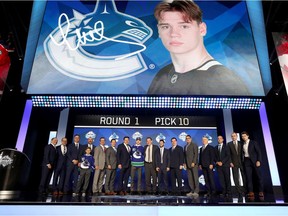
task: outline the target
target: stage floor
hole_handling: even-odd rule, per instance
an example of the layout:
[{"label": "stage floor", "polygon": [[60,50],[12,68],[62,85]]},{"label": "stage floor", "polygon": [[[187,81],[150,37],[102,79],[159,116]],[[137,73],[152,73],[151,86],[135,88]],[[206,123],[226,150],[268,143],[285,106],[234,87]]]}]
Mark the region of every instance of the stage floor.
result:
[{"label": "stage floor", "polygon": [[18,216],[22,215],[37,216],[89,216],[154,216],[177,216],[181,215],[222,216],[287,216],[288,214],[288,203],[281,199],[275,198],[275,196],[267,193],[262,201],[257,196],[254,200],[250,200],[246,197],[238,198],[239,197],[223,198],[218,195],[210,198],[206,198],[201,194],[196,198],[184,196],[173,196],[169,195],[165,196],[159,195],[128,195],[122,196],[118,195],[112,196],[103,195],[97,196],[86,196],[86,197],[67,195],[62,196],[42,195],[35,192],[24,192],[16,194],[14,193],[0,194],[0,216]]},{"label": "stage floor", "polygon": [[173,206],[208,205],[276,205],[287,204],[284,199],[278,198],[271,194],[265,194],[264,200],[255,195],[255,199],[251,199],[247,197],[243,197],[239,198],[238,196],[224,197],[219,195],[215,195],[210,197],[206,197],[200,193],[198,197],[191,197],[183,195],[176,196],[172,195],[112,195],[94,195],[82,197],[81,195],[77,196],[67,195],[55,196],[50,194],[46,195],[40,194],[36,192],[19,192],[15,193],[12,192],[8,193],[0,193],[0,204],[43,204],[41,205],[50,204],[58,204],[63,205],[67,204],[88,205],[124,205],[122,206],[130,205],[139,206],[137,205],[156,206]]}]

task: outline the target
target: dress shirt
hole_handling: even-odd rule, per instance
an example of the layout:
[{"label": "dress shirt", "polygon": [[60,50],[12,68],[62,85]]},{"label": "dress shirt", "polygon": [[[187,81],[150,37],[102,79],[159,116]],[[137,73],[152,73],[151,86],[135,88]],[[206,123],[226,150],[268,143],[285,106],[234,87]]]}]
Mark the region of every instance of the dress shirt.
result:
[{"label": "dress shirt", "polygon": [[251,140],[248,140],[244,143],[243,147],[244,155],[244,157],[249,157],[248,146],[249,148],[249,141]]}]

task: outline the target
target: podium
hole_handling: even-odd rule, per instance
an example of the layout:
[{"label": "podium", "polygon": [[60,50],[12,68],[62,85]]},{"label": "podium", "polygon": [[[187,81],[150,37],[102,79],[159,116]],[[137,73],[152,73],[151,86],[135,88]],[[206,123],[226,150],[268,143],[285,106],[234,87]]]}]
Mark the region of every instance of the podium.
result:
[{"label": "podium", "polygon": [[29,175],[30,166],[31,162],[27,155],[22,152],[16,150],[16,149],[9,148],[5,148],[0,150],[0,191],[19,191],[23,190],[27,183]]}]

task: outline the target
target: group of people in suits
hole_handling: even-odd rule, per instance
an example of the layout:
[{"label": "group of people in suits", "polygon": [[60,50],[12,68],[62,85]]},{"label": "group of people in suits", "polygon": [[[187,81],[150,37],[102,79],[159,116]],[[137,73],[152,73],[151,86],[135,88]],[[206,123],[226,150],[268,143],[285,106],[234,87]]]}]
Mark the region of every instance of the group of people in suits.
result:
[{"label": "group of people in suits", "polygon": [[[208,189],[208,195],[215,192],[215,184],[213,180],[214,179],[212,171],[215,165],[222,191],[222,195],[230,196],[231,190],[230,168],[231,168],[236,191],[241,200],[246,194],[250,200],[254,200],[255,196],[254,191],[257,191],[260,199],[264,199],[263,186],[263,181],[261,173],[262,154],[258,144],[256,141],[249,139],[249,135],[247,131],[244,131],[240,133],[242,141],[238,139],[238,135],[235,131],[231,135],[232,140],[226,144],[224,143],[224,139],[221,135],[217,137],[218,145],[214,147],[208,145],[208,139],[204,137],[202,139],[203,146],[200,150],[200,155],[199,166],[202,168],[207,189]],[[254,182],[258,185],[256,187]]]},{"label": "group of people in suits", "polygon": [[[250,198],[254,198],[253,176],[255,172],[257,178],[259,197],[263,197],[263,184],[261,174],[261,152],[257,142],[249,139],[249,134],[245,131],[240,134],[243,141],[238,140],[238,135],[234,131],[231,135],[232,141],[225,144],[222,135],[217,137],[218,145],[215,147],[209,144],[209,139],[206,135],[202,137],[202,147],[199,149],[197,144],[193,143],[191,135],[186,135],[186,143],[184,147],[178,145],[176,137],[171,138],[171,146],[169,149],[165,147],[165,140],[160,140],[158,145],[154,145],[151,137],[146,137],[146,144],[142,146],[142,138],[137,136],[135,145],[130,145],[130,138],[125,136],[122,143],[117,146],[117,141],[114,139],[110,140],[110,145],[107,149],[105,137],[100,137],[98,146],[93,146],[94,138],[88,137],[86,145],[79,145],[80,137],[78,134],[74,135],[73,143],[67,145],[67,140],[65,137],[61,139],[61,145],[56,147],[58,141],[57,138],[52,138],[50,144],[45,147],[44,153],[42,175],[39,187],[40,192],[45,193],[47,191],[52,174],[54,171],[53,183],[52,185],[53,195],[60,195],[72,192],[76,196],[81,189],[84,196],[88,193],[93,193],[93,195],[124,195],[128,194],[128,187],[129,177],[131,177],[131,185],[130,190],[131,194],[157,194],[155,193],[166,194],[171,193],[177,195],[182,193],[182,170],[186,170],[188,182],[189,192],[185,195],[193,197],[199,197],[199,169],[202,170],[207,191],[206,196],[216,195],[216,189],[213,169],[217,171],[221,188],[219,193],[224,196],[231,196],[231,190],[230,167],[232,170],[234,183],[239,197],[244,195],[247,191]],[[81,169],[90,169],[88,176],[79,179],[79,169],[81,174]],[[89,156],[91,151],[93,158],[93,164],[87,165],[87,159],[84,161],[84,155]],[[118,189],[114,190],[117,168],[119,170]],[[145,178],[145,185],[141,185],[142,179],[142,170],[144,170]],[[240,175],[244,184],[240,184]],[[171,191],[168,186],[171,182]],[[84,164],[85,162],[86,166],[80,166]]]}]

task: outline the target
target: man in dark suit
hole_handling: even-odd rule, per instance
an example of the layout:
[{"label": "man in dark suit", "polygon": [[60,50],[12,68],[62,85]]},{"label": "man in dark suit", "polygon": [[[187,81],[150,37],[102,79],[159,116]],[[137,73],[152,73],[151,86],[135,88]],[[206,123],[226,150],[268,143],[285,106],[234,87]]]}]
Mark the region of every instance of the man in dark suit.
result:
[{"label": "man in dark suit", "polygon": [[127,136],[126,135],[123,139],[123,143],[117,146],[117,160],[118,168],[120,169],[118,190],[120,195],[126,195],[128,194],[127,187],[128,182],[130,173],[131,171],[131,147],[129,144],[130,138]]},{"label": "man in dark suit", "polygon": [[264,198],[263,187],[263,183],[261,171],[262,156],[261,151],[259,147],[257,142],[249,139],[249,135],[248,132],[244,131],[242,132],[241,133],[241,137],[244,143],[243,145],[244,167],[246,175],[247,183],[248,194],[248,198],[254,199],[253,174],[254,175],[255,174],[256,179],[258,188],[259,198],[262,199]]},{"label": "man in dark suit", "polygon": [[[153,144],[152,142],[152,138],[151,137],[147,137],[146,140],[146,144],[144,148],[144,161],[145,179],[146,193],[149,194],[155,195],[156,194],[157,186],[157,175],[156,171],[157,161],[158,157],[157,156],[159,153],[159,148],[158,146]],[[152,188],[151,185],[151,176],[152,178]]]},{"label": "man in dark suit", "polygon": [[53,181],[53,195],[63,195],[65,178],[66,173],[67,155],[67,139],[68,138],[64,137],[61,140],[61,145],[56,147],[57,157],[57,163],[56,168],[54,172]]},{"label": "man in dark suit", "polygon": [[51,139],[51,143],[45,146],[44,151],[43,159],[42,164],[42,173],[39,188],[39,192],[43,194],[44,194],[48,193],[49,185],[50,180],[54,169],[55,169],[56,161],[57,161],[57,157],[56,146],[58,141],[59,140],[55,137]]},{"label": "man in dark suit", "polygon": [[190,135],[186,135],[186,144],[184,148],[184,159],[185,163],[184,166],[186,167],[187,173],[188,183],[190,188],[190,192],[185,195],[190,196],[196,197],[199,196],[199,184],[198,165],[198,146],[194,143],[192,142],[192,138]]},{"label": "man in dark suit", "polygon": [[203,146],[200,148],[199,159],[199,167],[202,171],[204,176],[205,184],[208,193],[203,196],[205,197],[217,194],[216,193],[215,188],[214,176],[214,172],[213,174],[215,152],[214,147],[210,146],[209,144],[209,140],[207,136],[203,136],[202,138],[202,142]]},{"label": "man in dark suit", "polygon": [[159,193],[164,195],[168,195],[168,173],[170,169],[170,153],[168,149],[164,147],[165,143],[165,142],[162,138],[159,142],[159,148],[160,146],[159,154],[157,154],[157,160],[156,158],[157,164],[156,170],[158,174],[158,191]]},{"label": "man in dark suit", "polygon": [[[243,199],[243,197],[245,194],[245,185],[246,179],[243,166],[243,162],[242,158],[243,154],[243,142],[238,140],[238,136],[236,132],[231,133],[231,137],[232,141],[228,142],[227,144],[230,150],[230,155],[231,161],[230,166],[232,169],[233,178],[236,190],[237,190],[238,196],[239,199]],[[241,186],[240,181],[239,170],[241,175],[243,183],[243,186]]]},{"label": "man in dark suit", "polygon": [[[184,156],[183,147],[177,145],[177,140],[174,136],[173,138],[171,138],[172,147],[169,149],[170,153],[170,170],[171,186],[172,194],[176,195],[180,195],[182,190],[182,171],[184,167]],[[177,181],[177,188],[176,185],[176,179]]]},{"label": "man in dark suit", "polygon": [[80,155],[82,151],[82,147],[79,142],[80,142],[80,135],[76,134],[75,134],[73,139],[73,143],[69,144],[68,143],[67,154],[67,167],[65,179],[64,188],[64,193],[66,194],[70,192],[71,190],[72,189],[72,191],[76,191],[77,182],[78,178],[78,163],[81,155]]},{"label": "man in dark suit", "polygon": [[218,175],[219,180],[221,187],[221,193],[220,195],[228,197],[230,197],[231,193],[231,189],[230,170],[230,165],[231,161],[230,154],[230,150],[228,146],[224,143],[224,139],[223,136],[219,135],[217,138],[218,142],[218,144],[219,145],[215,146],[215,156],[216,168]]},{"label": "man in dark suit", "polygon": [[94,138],[92,137],[88,137],[87,140],[87,144],[85,145],[83,145],[82,149],[81,147],[81,151],[80,155],[84,155],[85,153],[85,149],[88,147],[92,148],[91,149],[91,155],[94,156],[94,151],[96,146],[94,144]]},{"label": "man in dark suit", "polygon": [[110,142],[111,146],[107,148],[105,155],[106,168],[106,172],[105,187],[104,185],[106,195],[115,195],[118,193],[114,192],[114,184],[116,175],[117,161],[117,157],[116,140],[112,138]]}]

